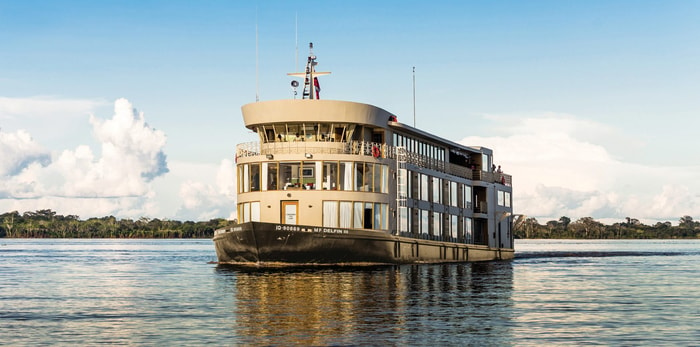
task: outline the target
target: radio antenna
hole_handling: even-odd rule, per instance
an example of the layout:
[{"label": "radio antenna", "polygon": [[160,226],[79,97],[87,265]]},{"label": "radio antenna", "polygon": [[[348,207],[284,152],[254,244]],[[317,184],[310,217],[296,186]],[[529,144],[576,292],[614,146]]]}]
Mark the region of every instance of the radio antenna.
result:
[{"label": "radio antenna", "polygon": [[415,78],[415,65],[413,68],[413,115],[414,120],[413,125],[415,129],[416,126],[416,105]]},{"label": "radio antenna", "polygon": [[295,13],[295,63],[294,67],[298,72],[298,56],[299,52],[298,47],[298,13],[299,12]]},{"label": "radio antenna", "polygon": [[259,48],[258,21],[258,8],[256,5],[256,10],[255,31],[255,39],[256,69],[256,102],[260,101],[259,100]]}]

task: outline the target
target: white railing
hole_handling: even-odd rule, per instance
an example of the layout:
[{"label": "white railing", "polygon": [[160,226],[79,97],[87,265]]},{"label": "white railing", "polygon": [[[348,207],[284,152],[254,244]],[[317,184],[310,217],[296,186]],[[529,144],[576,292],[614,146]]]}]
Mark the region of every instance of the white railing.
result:
[{"label": "white railing", "polygon": [[[250,142],[238,144],[236,148],[236,158],[273,154],[303,154],[307,153],[318,154],[348,154],[372,156],[378,158],[396,159],[396,151],[397,147],[379,143],[359,141],[345,142],[333,142],[297,141],[295,142],[274,142],[268,143]],[[478,169],[473,170],[464,166],[452,164],[413,152],[406,152],[406,163],[468,179],[499,183],[510,186],[512,185],[512,176],[504,173],[492,172],[485,172]]]}]

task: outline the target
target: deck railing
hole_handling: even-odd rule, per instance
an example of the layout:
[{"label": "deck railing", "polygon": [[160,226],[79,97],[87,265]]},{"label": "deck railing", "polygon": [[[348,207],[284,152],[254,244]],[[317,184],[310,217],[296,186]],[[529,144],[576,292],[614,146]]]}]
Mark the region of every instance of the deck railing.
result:
[{"label": "deck railing", "polygon": [[[238,144],[236,148],[236,158],[273,154],[350,154],[372,156],[376,156],[380,158],[396,159],[396,147],[380,143],[356,141],[348,142],[312,142],[298,141],[296,142],[274,142],[261,144],[257,142],[250,142]],[[407,152],[406,159],[407,163],[471,180],[475,180],[498,183],[510,186],[512,185],[512,176],[504,173],[482,171],[478,169],[473,170],[463,166],[449,163],[413,152]]]}]

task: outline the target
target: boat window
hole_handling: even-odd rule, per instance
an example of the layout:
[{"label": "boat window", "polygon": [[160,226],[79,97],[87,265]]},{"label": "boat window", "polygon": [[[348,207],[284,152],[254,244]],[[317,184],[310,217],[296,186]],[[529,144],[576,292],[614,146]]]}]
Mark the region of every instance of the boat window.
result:
[{"label": "boat window", "polygon": [[382,204],[378,203],[374,203],[374,222],[373,224],[375,229],[382,229],[383,219],[382,209],[381,206]]},{"label": "boat window", "polygon": [[308,123],[303,125],[304,135],[305,141],[316,141],[317,138],[318,126],[317,124],[310,124]]},{"label": "boat window", "polygon": [[442,198],[442,179],[435,177],[433,177],[432,192],[432,199],[431,201],[435,203],[442,203],[441,196]]},{"label": "boat window", "polygon": [[[412,198],[412,188],[411,171],[404,169],[400,169],[397,173],[397,179],[403,184],[398,186],[403,190],[399,193],[402,193],[404,197],[408,198]],[[388,183],[387,187],[385,187],[388,191]],[[388,166],[387,169],[388,172]]]},{"label": "boat window", "polygon": [[458,185],[457,182],[450,182],[450,205],[455,207],[458,206],[458,198],[457,189]]},{"label": "boat window", "polygon": [[279,189],[277,184],[278,180],[278,163],[266,163],[267,167],[267,189],[270,190],[275,190]]},{"label": "boat window", "polygon": [[497,193],[497,198],[498,202],[497,202],[499,206],[504,206],[505,202],[504,201],[504,191],[498,190]]},{"label": "boat window", "polygon": [[288,141],[304,141],[303,133],[303,129],[301,129],[301,126],[297,124],[288,124],[287,127],[287,135]]},{"label": "boat window", "polygon": [[363,187],[364,187],[363,191],[373,192],[375,191],[373,186],[374,180],[374,164],[372,163],[365,163],[364,167],[365,167],[364,183]]},{"label": "boat window", "polygon": [[316,180],[315,169],[315,162],[304,162],[302,167],[301,178],[301,184],[303,188],[310,190],[315,189]]},{"label": "boat window", "polygon": [[399,219],[397,228],[399,232],[404,233],[408,232],[409,222],[410,224],[409,217],[409,209],[405,207],[401,208],[399,208]]},{"label": "boat window", "polygon": [[353,162],[341,162],[339,170],[340,178],[340,190],[344,190],[348,191],[353,190],[353,183],[352,185],[353,179],[352,180],[353,172]]},{"label": "boat window", "polygon": [[450,234],[451,240],[449,240],[454,242],[457,241],[458,235],[458,216],[456,215],[451,215],[449,216],[450,220]]},{"label": "boat window", "polygon": [[333,141],[338,142],[344,141],[344,132],[345,128],[344,126],[338,127],[337,124],[334,130],[334,137]]},{"label": "boat window", "polygon": [[259,191],[260,189],[260,163],[250,164],[250,191]]},{"label": "boat window", "polygon": [[368,202],[366,203],[365,203],[363,220],[364,218],[364,228],[367,229],[373,229],[373,204]]},{"label": "boat window", "polygon": [[243,206],[243,221],[244,223],[250,221],[250,204],[248,203],[244,203]]},{"label": "boat window", "polygon": [[429,238],[430,232],[429,224],[430,220],[429,215],[429,211],[425,210],[420,210],[420,228],[421,238],[425,239]]},{"label": "boat window", "polygon": [[275,141],[281,142],[283,141],[287,141],[287,137],[286,135],[287,133],[285,124],[276,124],[274,125],[275,135]]},{"label": "boat window", "polygon": [[380,190],[378,190],[382,193],[389,193],[388,187],[389,183],[389,173],[388,166],[386,165],[377,165],[382,168],[381,169],[381,179]]},{"label": "boat window", "polygon": [[472,244],[474,239],[473,234],[473,225],[472,218],[466,217],[464,219],[464,231],[463,242],[468,244]]},{"label": "boat window", "polygon": [[322,123],[319,125],[320,141],[331,141],[333,140],[330,132],[330,125],[326,123]]},{"label": "boat window", "polygon": [[439,237],[442,233],[442,229],[441,224],[442,213],[437,212],[433,212],[432,217],[432,231],[431,235],[435,237]]},{"label": "boat window", "polygon": [[379,228],[383,230],[388,230],[389,228],[389,205],[387,204],[380,204],[381,214],[382,215],[381,224]]},{"label": "boat window", "polygon": [[428,182],[430,177],[424,174],[420,174],[420,200],[427,201],[429,201],[428,190],[429,192],[429,187]]},{"label": "boat window", "polygon": [[327,190],[337,190],[338,170],[338,162],[323,162],[323,178],[322,189]]},{"label": "boat window", "polygon": [[275,134],[274,130],[272,126],[268,125],[269,126],[263,126],[265,137],[265,142],[275,142],[276,140]]},{"label": "boat window", "polygon": [[239,181],[243,183],[239,186],[239,191],[242,192],[248,192],[250,187],[249,182],[250,184],[249,175],[249,164],[246,164],[239,166],[240,169],[238,178],[242,178],[243,179]]},{"label": "boat window", "polygon": [[472,190],[471,186],[465,185],[463,185],[463,208],[470,209],[472,208]]},{"label": "boat window", "polygon": [[280,184],[284,190],[292,188],[300,188],[301,186],[299,171],[300,166],[300,162],[283,162],[279,164],[279,170]]},{"label": "boat window", "polygon": [[356,202],[354,203],[353,216],[353,227],[356,228],[363,228],[363,223],[364,209],[363,207],[364,203],[360,202]]},{"label": "boat window", "polygon": [[363,181],[364,175],[364,163],[360,162],[355,162],[354,165],[355,169],[354,171],[355,175],[355,179],[354,190],[357,191],[367,191],[367,190],[363,183],[365,182]]},{"label": "boat window", "polygon": [[259,222],[260,220],[260,203],[261,202],[257,201],[255,202],[251,202],[250,205],[250,220],[254,222]]},{"label": "boat window", "polygon": [[323,201],[323,227],[338,227],[338,201]]},{"label": "boat window", "polygon": [[348,201],[340,201],[340,214],[339,227],[344,228],[352,228],[352,202]]},{"label": "boat window", "polygon": [[356,131],[357,127],[355,124],[348,124],[346,128],[346,132],[345,136],[346,142],[349,142],[348,139],[355,139],[354,135]]},{"label": "boat window", "polygon": [[506,208],[511,206],[511,193],[509,192],[504,192],[505,195],[504,200]]}]

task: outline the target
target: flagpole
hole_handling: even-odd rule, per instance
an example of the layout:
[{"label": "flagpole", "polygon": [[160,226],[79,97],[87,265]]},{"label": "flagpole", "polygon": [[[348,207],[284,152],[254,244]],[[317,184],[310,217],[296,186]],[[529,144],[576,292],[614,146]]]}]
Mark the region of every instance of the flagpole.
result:
[{"label": "flagpole", "polygon": [[413,125],[415,129],[416,126],[416,102],[415,83],[415,65],[413,68],[413,112],[414,120]]},{"label": "flagpole", "polygon": [[256,62],[256,102],[260,101],[259,100],[259,47],[258,49],[259,44],[258,39],[258,9],[256,5],[256,11],[255,32],[255,40],[256,48],[255,46]]}]

